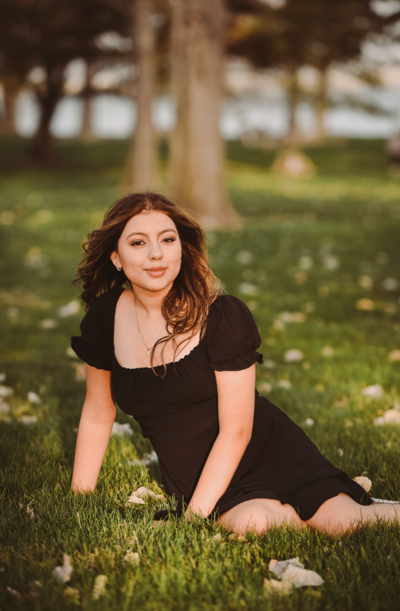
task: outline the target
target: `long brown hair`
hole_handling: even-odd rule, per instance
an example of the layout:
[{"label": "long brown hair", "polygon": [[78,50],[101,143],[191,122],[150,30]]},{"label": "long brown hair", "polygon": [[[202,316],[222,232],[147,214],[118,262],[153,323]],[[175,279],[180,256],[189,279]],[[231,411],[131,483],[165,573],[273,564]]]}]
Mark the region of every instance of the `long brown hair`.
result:
[{"label": "long brown hair", "polygon": [[102,225],[88,234],[83,246],[83,257],[77,268],[77,278],[72,282],[81,289],[81,299],[87,311],[97,297],[112,288],[122,287],[130,282],[122,269],[119,273],[109,257],[117,249],[118,241],[126,224],[132,217],[145,211],[159,211],[169,216],[176,225],[182,248],[182,259],[180,271],[162,305],[162,313],[167,323],[174,330],[169,335],[161,338],[154,344],[151,353],[151,367],[156,375],[153,364],[155,348],[160,343],[164,343],[161,354],[165,377],[166,365],[164,359],[164,352],[167,341],[172,340],[175,348],[174,355],[174,363],[178,348],[185,339],[177,345],[176,338],[189,333],[188,342],[200,330],[200,341],[204,335],[208,311],[211,304],[222,291],[221,284],[212,271],[208,260],[205,234],[200,226],[190,213],[160,194],[152,192],[142,192],[127,195],[113,204],[105,215]]}]

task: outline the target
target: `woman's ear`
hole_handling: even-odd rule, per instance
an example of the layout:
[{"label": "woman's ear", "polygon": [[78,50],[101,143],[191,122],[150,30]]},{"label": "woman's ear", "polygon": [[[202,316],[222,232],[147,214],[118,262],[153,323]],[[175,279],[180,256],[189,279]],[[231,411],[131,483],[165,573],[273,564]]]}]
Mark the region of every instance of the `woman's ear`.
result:
[{"label": "woman's ear", "polygon": [[119,270],[122,266],[119,259],[118,254],[115,250],[112,254],[111,252],[110,258],[115,267]]}]

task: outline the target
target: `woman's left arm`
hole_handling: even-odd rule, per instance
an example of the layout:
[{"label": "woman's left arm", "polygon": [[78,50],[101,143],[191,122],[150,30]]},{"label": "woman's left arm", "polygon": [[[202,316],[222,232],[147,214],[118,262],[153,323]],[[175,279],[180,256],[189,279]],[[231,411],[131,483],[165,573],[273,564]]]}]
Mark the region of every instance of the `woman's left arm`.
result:
[{"label": "woman's left arm", "polygon": [[189,518],[191,511],[204,517],[210,514],[218,500],[227,489],[251,438],[253,426],[255,399],[255,364],[248,368],[238,371],[215,371],[218,395],[219,433],[209,454],[185,515]]}]

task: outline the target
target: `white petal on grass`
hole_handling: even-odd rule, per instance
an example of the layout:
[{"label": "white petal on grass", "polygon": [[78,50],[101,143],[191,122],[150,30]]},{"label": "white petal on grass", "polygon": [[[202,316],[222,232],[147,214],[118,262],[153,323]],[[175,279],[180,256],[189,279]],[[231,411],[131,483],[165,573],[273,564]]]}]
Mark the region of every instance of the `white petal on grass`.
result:
[{"label": "white petal on grass", "polygon": [[27,398],[30,403],[37,403],[35,404],[41,403],[41,398],[35,392],[31,391],[27,393]]},{"label": "white petal on grass", "polygon": [[106,590],[106,585],[108,581],[108,577],[105,575],[97,575],[95,579],[92,595],[93,599],[97,600],[103,596],[105,594]]},{"label": "white petal on grass", "polygon": [[139,564],[139,553],[137,552],[132,552],[130,551],[126,553],[123,559],[126,562],[128,562],[132,564]]},{"label": "white petal on grass", "polygon": [[368,298],[358,299],[355,305],[358,310],[365,311],[371,311],[375,310],[375,303],[370,299]]},{"label": "white petal on grass", "polygon": [[278,386],[282,387],[280,388],[290,389],[292,386],[291,382],[288,380],[279,380],[278,382]]},{"label": "white petal on grass", "polygon": [[372,289],[373,285],[373,280],[370,276],[366,275],[361,275],[358,281],[359,286],[367,290]]},{"label": "white petal on grass", "polygon": [[314,420],[312,418],[308,418],[305,420],[305,424],[308,426],[313,426],[314,424]]},{"label": "white petal on grass", "polygon": [[13,394],[14,392],[13,388],[6,386],[0,386],[0,397],[3,398],[7,397]]},{"label": "white petal on grass", "polygon": [[18,418],[18,422],[24,424],[24,425],[28,425],[36,423],[38,420],[38,416],[34,415],[22,415]]},{"label": "white petal on grass", "polygon": [[251,283],[249,282],[243,282],[238,285],[238,291],[244,295],[256,295],[258,291],[257,287]]},{"label": "white petal on grass", "polygon": [[133,431],[128,423],[121,424],[117,422],[114,422],[111,433],[112,435],[129,436],[133,435]]},{"label": "white petal on grass", "polygon": [[72,300],[72,301],[60,307],[57,311],[57,315],[62,318],[63,318],[75,315],[79,313],[80,309],[80,305],[78,301],[76,300]]},{"label": "white petal on grass", "polygon": [[9,414],[10,410],[10,409],[9,405],[1,400],[0,401],[0,414],[5,415]]},{"label": "white petal on grass", "polygon": [[38,324],[39,328],[46,330],[48,330],[56,328],[58,326],[58,322],[56,320],[49,318],[41,320]]},{"label": "white petal on grass", "polygon": [[266,369],[274,369],[276,366],[276,364],[274,360],[270,359],[266,359],[263,363],[262,367]]},{"label": "white petal on grass", "polygon": [[399,283],[397,279],[392,277],[387,277],[389,278],[384,279],[382,283],[382,287],[387,291],[395,291],[399,288]]},{"label": "white petal on grass", "polygon": [[143,486],[142,486],[132,493],[141,498],[148,496],[151,496],[158,499],[165,499],[164,495],[160,494],[157,494],[151,490]]},{"label": "white petal on grass", "polygon": [[371,490],[372,486],[372,481],[368,478],[364,476],[358,476],[354,478],[353,479],[361,486],[363,487],[366,492],[369,492]]},{"label": "white petal on grass", "polygon": [[252,262],[254,258],[253,254],[249,251],[239,251],[236,255],[236,260],[240,263],[244,265],[248,264]]},{"label": "white petal on grass", "polygon": [[400,350],[393,350],[388,354],[387,359],[391,362],[396,362],[400,361]]},{"label": "white petal on grass", "polygon": [[305,256],[300,257],[298,261],[298,266],[303,270],[308,270],[313,267],[314,263],[314,262],[313,258],[307,255],[303,255]]},{"label": "white petal on grass", "polygon": [[66,583],[71,579],[71,575],[73,570],[71,563],[70,556],[64,553],[63,558],[63,565],[55,568],[52,572],[54,579],[61,583]]},{"label": "white petal on grass", "polygon": [[272,386],[268,382],[264,382],[259,385],[258,385],[257,389],[259,392],[268,394],[269,393],[272,391]]},{"label": "white petal on grass", "polygon": [[278,561],[274,559],[269,562],[269,570],[283,583],[294,587],[315,586],[321,586],[325,581],[315,572],[304,568],[304,565],[300,562],[298,557],[284,561]]},{"label": "white petal on grass", "polygon": [[155,451],[153,451],[149,454],[145,454],[143,458],[138,460],[132,460],[128,461],[129,466],[143,465],[148,466],[155,463],[158,463],[159,461],[158,457]]},{"label": "white petal on grass", "polygon": [[362,395],[368,397],[376,399],[382,399],[384,395],[384,391],[381,385],[377,384],[376,384],[364,388],[362,391]]},{"label": "white petal on grass", "polygon": [[328,358],[333,356],[335,351],[334,350],[331,346],[326,346],[321,349],[321,355]]},{"label": "white petal on grass", "polygon": [[323,260],[323,264],[325,268],[329,271],[334,271],[338,269],[340,264],[339,260],[336,256],[332,255],[327,255]]},{"label": "white petal on grass", "polygon": [[290,349],[285,353],[284,358],[285,362],[289,363],[292,362],[296,362],[301,361],[304,357],[304,353],[297,349]]}]

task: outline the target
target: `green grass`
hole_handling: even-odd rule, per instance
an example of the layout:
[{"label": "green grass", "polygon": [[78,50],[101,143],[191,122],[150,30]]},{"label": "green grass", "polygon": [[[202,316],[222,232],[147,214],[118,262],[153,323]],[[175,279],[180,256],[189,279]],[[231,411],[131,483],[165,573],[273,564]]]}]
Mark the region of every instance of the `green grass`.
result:
[{"label": "green grass", "polygon": [[[274,530],[258,538],[250,534],[242,541],[229,539],[227,532],[205,521],[198,524],[175,521],[153,527],[152,514],[164,503],[148,500],[144,506],[126,507],[127,495],[141,484],[159,492],[159,469],[128,465],[153,449],[133,420],[118,410],[117,421],[131,423],[134,438],[112,436],[95,494],[76,498],[69,490],[77,427],[84,398],[84,383],[76,377],[79,361],[67,355],[70,335],[77,334],[82,313],[60,319],[56,309],[79,296],[71,283],[85,232],[100,220],[106,208],[117,198],[126,147],[126,142],[60,143],[54,171],[45,174],[26,167],[21,159],[27,143],[21,140],[0,140],[0,160],[7,171],[0,180],[0,330],[2,345],[0,370],[15,393],[5,399],[11,411],[0,424],[1,489],[0,557],[0,609],[61,610],[67,609],[214,610],[392,610],[400,606],[400,528],[382,524],[336,540],[312,531]],[[241,148],[238,143],[229,143],[227,171],[231,201],[246,220],[240,230],[210,232],[210,258],[226,290],[248,302],[261,331],[263,359],[275,362],[273,368],[259,367],[257,385],[270,383],[269,398],[293,418],[334,464],[353,477],[366,472],[373,483],[372,496],[400,499],[400,452],[399,427],[374,425],[373,420],[400,401],[400,363],[387,360],[389,352],[400,349],[400,291],[387,291],[381,283],[387,278],[400,278],[400,182],[387,177],[382,142],[333,142],[307,151],[320,170],[314,179],[283,180],[267,173],[274,153]],[[267,598],[262,590],[270,559],[296,557],[326,580],[322,588],[301,588],[282,598]],[[73,568],[71,581],[63,586],[53,579],[52,570],[62,563],[63,552],[70,555]],[[108,576],[105,594],[97,601],[91,596],[96,575]],[[363,387],[380,383],[385,393],[379,401],[362,396]],[[293,347],[305,354],[301,362],[286,364],[283,354]],[[123,559],[128,550],[139,552],[139,565],[128,565]],[[283,312],[301,312],[300,322],[280,322]],[[359,299],[371,299],[374,310],[358,310],[355,304]],[[41,404],[28,403],[26,394],[32,390],[41,396]],[[370,277],[371,289],[360,286],[360,276]],[[333,357],[322,357],[321,348],[332,346]],[[166,145],[160,151],[161,168],[165,171]],[[37,422],[23,425],[23,416],[37,416]],[[280,380],[290,380],[291,388],[280,387]],[[306,418],[313,418],[315,425],[306,427]]]}]

